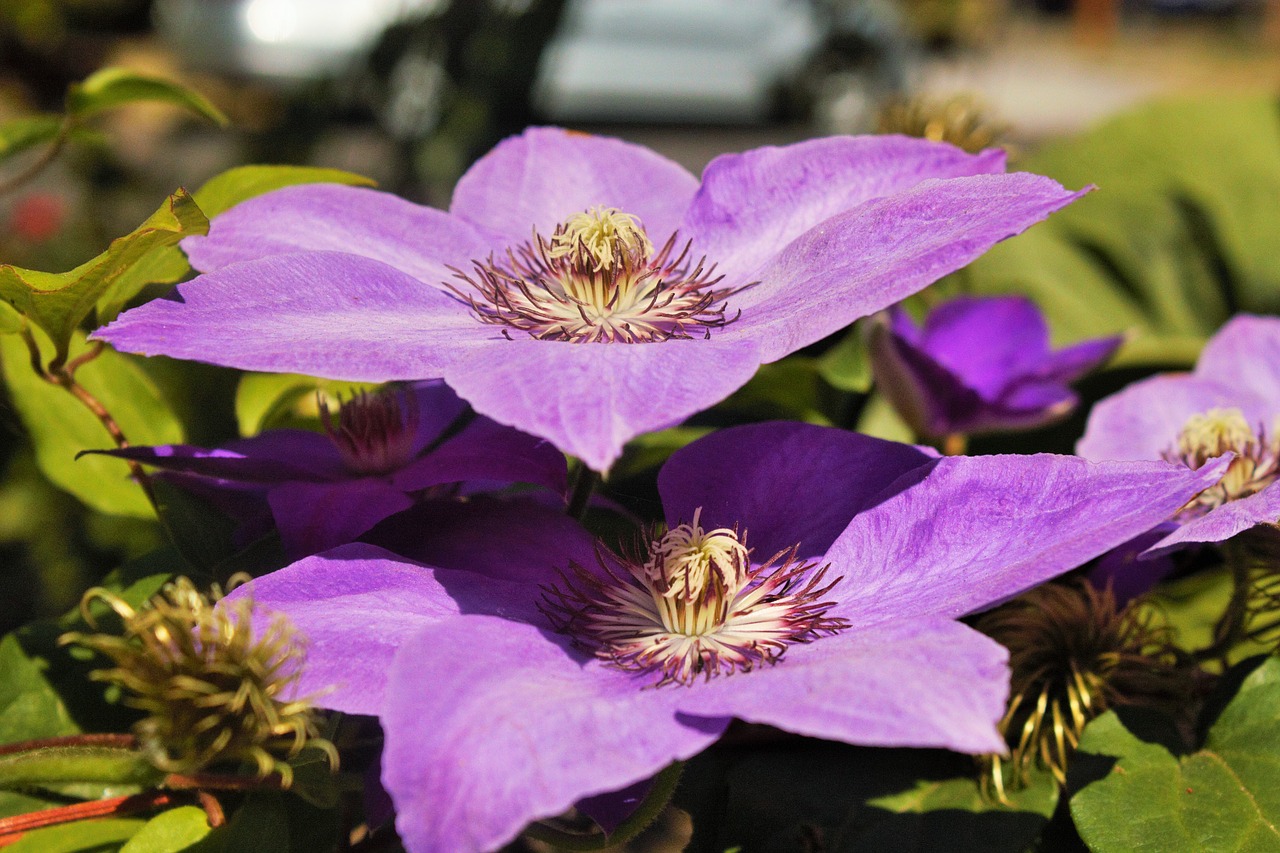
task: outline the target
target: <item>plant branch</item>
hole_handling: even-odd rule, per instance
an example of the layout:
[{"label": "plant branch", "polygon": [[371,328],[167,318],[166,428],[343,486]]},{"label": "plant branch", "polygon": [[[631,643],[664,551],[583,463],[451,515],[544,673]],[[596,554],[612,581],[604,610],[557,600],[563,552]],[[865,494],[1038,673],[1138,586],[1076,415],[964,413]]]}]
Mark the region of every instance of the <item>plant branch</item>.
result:
[{"label": "plant branch", "polygon": [[34,160],[26,167],[7,179],[0,181],[0,197],[17,189],[36,177],[46,168],[53,163],[68,141],[76,123],[72,117],[68,115],[63,120],[56,135],[46,147],[39,157]]}]

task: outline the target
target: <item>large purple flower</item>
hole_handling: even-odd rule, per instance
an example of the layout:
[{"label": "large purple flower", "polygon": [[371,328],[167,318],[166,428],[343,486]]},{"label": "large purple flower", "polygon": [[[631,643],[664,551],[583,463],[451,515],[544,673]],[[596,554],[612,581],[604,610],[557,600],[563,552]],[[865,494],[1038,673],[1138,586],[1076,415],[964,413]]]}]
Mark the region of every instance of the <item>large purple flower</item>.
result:
[{"label": "large purple flower", "polygon": [[[1150,528],[1215,476],[1160,462],[1093,464],[1072,456],[934,458],[912,448],[837,430],[792,423],[770,423],[720,431],[674,454],[658,477],[669,530],[652,533],[630,557],[596,553],[592,538],[565,518],[491,506],[469,522],[462,517],[409,561],[368,545],[349,546],[303,561],[249,585],[246,594],[291,616],[311,641],[303,692],[338,685],[321,703],[350,712],[380,715],[386,735],[382,777],[397,806],[399,831],[410,851],[477,851],[498,847],[533,819],[557,814],[585,797],[619,790],[707,747],[734,717],[816,737],[867,745],[941,747],[971,752],[1003,750],[995,725],[1003,712],[1008,680],[1005,650],[955,618],[1005,600]],[[487,543],[480,551],[448,545],[449,535]]]},{"label": "large purple flower", "polygon": [[1280,432],[1280,319],[1240,315],[1228,322],[1206,345],[1193,372],[1158,375],[1133,384],[1094,406],[1076,452],[1093,460],[1164,459],[1178,461],[1195,470],[1223,454],[1235,454],[1225,476],[1182,509],[1175,520],[1182,524],[1153,547],[1162,551],[1187,543],[1222,542],[1256,525],[1280,523]]},{"label": "large purple flower", "polygon": [[981,298],[960,297],[933,309],[919,327],[906,311],[897,306],[872,327],[870,339],[871,361],[879,388],[918,435],[936,442],[949,436],[1035,428],[1069,415],[1079,400],[1067,385],[1107,360],[1122,342],[1121,336],[1090,340],[1055,352],[1049,349],[1049,329],[1035,304],[1022,296]]},{"label": "large purple flower", "polygon": [[746,382],[758,368],[915,292],[1078,197],[1047,178],[1023,173],[1005,174],[1001,151],[971,155],[947,145],[899,137],[831,138],[719,157],[706,168],[701,183],[684,169],[644,148],[613,139],[543,128],[506,140],[473,166],[458,184],[448,214],[367,189],[317,184],[283,189],[244,202],[215,219],[208,236],[183,241],[194,266],[207,274],[178,288],[176,299],[154,301],[127,313],[96,336],[123,350],[198,359],[242,368],[371,381],[443,377],[478,412],[551,441],[599,471],[608,469],[630,437],[674,424],[722,399]]},{"label": "large purple flower", "polygon": [[353,541],[382,520],[411,507],[419,497],[444,497],[485,484],[523,482],[565,491],[566,469],[564,456],[549,443],[467,412],[465,404],[443,383],[431,380],[407,388],[354,396],[335,413],[322,409],[326,435],[297,429],[270,430],[214,450],[184,444],[102,451],[171,473],[179,485],[208,498],[252,530],[263,521],[274,521],[287,554],[294,559]]}]

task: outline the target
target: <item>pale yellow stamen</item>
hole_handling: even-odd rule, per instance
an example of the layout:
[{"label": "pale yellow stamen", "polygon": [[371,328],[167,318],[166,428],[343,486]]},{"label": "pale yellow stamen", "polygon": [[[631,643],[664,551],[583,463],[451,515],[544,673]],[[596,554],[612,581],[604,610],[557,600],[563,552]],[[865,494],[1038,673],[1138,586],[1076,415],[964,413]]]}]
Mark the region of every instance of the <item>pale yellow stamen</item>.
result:
[{"label": "pale yellow stamen", "polygon": [[588,211],[572,216],[560,227],[552,238],[547,253],[550,258],[557,259],[577,254],[592,262],[594,271],[618,269],[626,258],[637,264],[647,261],[653,253],[654,248],[638,218],[614,208],[595,206]]},{"label": "pale yellow stamen", "polygon": [[1163,454],[1167,460],[1180,462],[1196,470],[1211,460],[1231,452],[1235,456],[1221,480],[1194,498],[1183,511],[1192,514],[1201,513],[1227,502],[1255,494],[1275,482],[1280,474],[1280,445],[1274,431],[1268,435],[1263,427],[1252,428],[1241,410],[1236,408],[1215,408],[1189,418],[1180,432],[1175,446]]},{"label": "pale yellow stamen", "polygon": [[749,564],[748,551],[735,532],[726,528],[704,531],[700,524],[700,508],[695,511],[692,523],[681,524],[652,544],[649,558],[644,567],[648,579],[661,589],[666,598],[682,597],[687,600],[701,599],[709,587],[714,586],[729,598],[735,595],[745,581]]},{"label": "pale yellow stamen", "polygon": [[1257,447],[1258,439],[1241,410],[1237,408],[1224,409],[1214,408],[1202,414],[1197,414],[1188,419],[1178,438],[1178,449],[1183,456],[1203,461],[1231,452],[1242,454],[1248,453]]}]

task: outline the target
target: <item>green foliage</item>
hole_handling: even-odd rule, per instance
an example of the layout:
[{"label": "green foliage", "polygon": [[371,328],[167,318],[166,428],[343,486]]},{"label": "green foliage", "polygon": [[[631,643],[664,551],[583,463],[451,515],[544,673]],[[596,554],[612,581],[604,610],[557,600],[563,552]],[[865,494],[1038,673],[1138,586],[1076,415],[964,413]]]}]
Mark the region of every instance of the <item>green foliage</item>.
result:
[{"label": "green foliage", "polygon": [[862,323],[857,323],[834,346],[817,359],[816,365],[819,375],[834,388],[843,391],[857,393],[865,393],[870,389],[872,382],[871,364],[861,332]]},{"label": "green foliage", "polygon": [[241,202],[261,194],[289,186],[317,183],[335,183],[353,186],[372,186],[376,183],[368,177],[337,169],[305,166],[279,165],[249,165],[230,169],[207,181],[193,196],[208,216],[213,217]]},{"label": "green foliage", "polygon": [[1113,365],[1190,365],[1201,342],[1235,311],[1280,312],[1280,217],[1274,200],[1280,196],[1280,112],[1270,97],[1213,97],[1157,101],[1110,120],[1082,136],[1048,145],[1019,167],[1051,176],[1074,188],[1094,183],[1099,189],[1018,238],[1001,244],[954,277],[953,284],[975,293],[1026,292],[1047,314],[1058,339],[1068,341],[1107,333],[1134,332]]},{"label": "green foliage", "polygon": [[79,325],[124,274],[156,247],[174,244],[187,235],[206,233],[209,223],[192,197],[185,190],[177,190],[151,217],[132,233],[113,241],[107,251],[73,270],[63,273],[48,273],[22,269],[9,265],[0,266],[0,297],[47,334],[55,346],[53,364],[60,365],[67,362],[72,335]]},{"label": "green foliage", "polygon": [[[1151,603],[1163,614],[1169,625],[1177,631],[1177,643],[1182,648],[1191,650],[1209,647],[1213,642],[1215,624],[1228,607],[1234,584],[1230,570],[1224,566],[1211,570],[1197,573],[1170,583],[1160,585],[1153,593]],[[1266,647],[1245,640],[1229,652],[1228,659],[1234,663],[1250,656],[1269,651]]]},{"label": "green foliage", "polygon": [[98,783],[111,786],[144,786],[157,784],[163,776],[136,750],[110,746],[90,745],[68,745],[0,755],[0,789],[23,790],[34,788],[48,788],[73,783]]},{"label": "green foliage", "polygon": [[111,67],[97,71],[81,82],[70,87],[66,99],[66,109],[74,118],[82,120],[108,109],[136,102],[161,102],[178,106],[220,125],[225,125],[230,122],[221,111],[198,92],[169,80],[135,72],[125,68]]},{"label": "green foliage", "polygon": [[120,849],[120,845],[138,832],[147,823],[143,819],[129,818],[114,818],[98,820],[83,821],[44,828],[27,833],[14,844],[5,848],[6,853],[114,853]]},{"label": "green foliage", "polygon": [[120,853],[181,853],[206,837],[211,831],[205,814],[202,809],[192,806],[183,806],[163,812],[150,820],[120,848]]},{"label": "green foliage", "polygon": [[1114,712],[1101,716],[1086,728],[1080,747],[1081,752],[1117,758],[1108,776],[1085,787],[1071,799],[1071,811],[1082,838],[1093,851],[1196,850],[1272,851],[1280,847],[1280,704],[1280,658],[1267,660],[1244,680],[1238,692],[1210,728],[1202,748],[1188,755],[1174,755],[1163,745],[1146,742],[1130,731]]},{"label": "green foliage", "polygon": [[35,146],[53,141],[58,135],[63,123],[63,117],[56,115],[37,115],[15,119],[0,125],[0,162]]},{"label": "green foliage", "polygon": [[25,651],[14,636],[10,635],[0,639],[0,744],[67,735],[78,733],[80,729],[72,720],[64,703],[46,678],[40,662]]},{"label": "green foliage", "polygon": [[373,384],[324,379],[295,374],[274,374],[246,373],[241,379],[236,393],[235,410],[242,436],[255,435],[263,430],[286,427],[308,429],[316,427],[319,418],[317,394],[321,394],[330,400],[346,398],[357,392],[378,387]]},{"label": "green foliage", "polygon": [[[81,451],[114,446],[102,424],[84,405],[65,390],[38,377],[30,367],[26,347],[16,336],[0,337],[0,362],[14,405],[30,435],[41,471],[55,484],[68,491],[94,509],[107,514],[152,517],[151,507],[138,485],[129,479],[124,461],[94,454],[76,459]],[[137,444],[164,444],[182,442],[183,430],[165,400],[133,358],[106,349],[77,371],[77,380],[106,407],[129,440]],[[74,357],[88,348],[81,333],[75,332],[69,340],[69,353]]]}]

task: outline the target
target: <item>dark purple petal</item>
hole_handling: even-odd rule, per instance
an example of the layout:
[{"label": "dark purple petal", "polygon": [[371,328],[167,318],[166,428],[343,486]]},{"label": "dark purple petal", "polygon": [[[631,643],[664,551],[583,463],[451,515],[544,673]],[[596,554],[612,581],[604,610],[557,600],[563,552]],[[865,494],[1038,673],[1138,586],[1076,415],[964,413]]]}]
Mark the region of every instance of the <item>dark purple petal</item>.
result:
[{"label": "dark purple petal", "polygon": [[447,569],[463,570],[512,581],[543,583],[554,581],[559,573],[574,563],[589,568],[596,564],[596,539],[560,509],[528,498],[505,500],[477,497],[463,503],[452,501],[427,501],[388,519],[362,538],[419,562]]},{"label": "dark purple petal", "polygon": [[693,254],[707,257],[735,284],[744,284],[791,241],[828,218],[870,200],[902,192],[927,179],[1004,172],[1004,153],[993,149],[974,156],[946,144],[895,136],[819,138],[783,147],[766,147],[718,157],[705,168],[701,186],[683,220],[682,236],[693,239]]},{"label": "dark purple petal", "polygon": [[965,432],[960,428],[973,422],[988,405],[976,391],[966,386],[961,378],[937,362],[911,342],[899,335],[897,317],[906,317],[905,312],[895,312],[892,324],[879,321],[872,324],[868,338],[868,349],[877,388],[890,402],[916,435],[931,440],[939,439],[953,432]]},{"label": "dark purple petal", "polygon": [[1012,378],[1034,371],[1048,356],[1049,331],[1042,314],[1030,299],[1015,297],[978,298],[962,297],[950,300],[929,313],[923,328],[919,345],[937,362],[964,380],[965,384],[987,399],[997,398]]},{"label": "dark purple petal", "polygon": [[1242,532],[1261,524],[1275,524],[1280,522],[1280,489],[1273,485],[1258,493],[1222,504],[1204,515],[1180,526],[1145,552],[1145,556],[1158,556],[1190,545],[1223,542]]},{"label": "dark purple petal", "polygon": [[155,476],[164,480],[208,503],[217,510],[237,523],[231,542],[236,548],[243,548],[275,529],[275,524],[267,499],[268,484],[252,484],[188,474],[162,471]]},{"label": "dark purple petal", "polygon": [[470,351],[447,370],[445,380],[480,413],[534,435],[545,437],[560,449],[579,458],[598,471],[608,471],[627,441],[643,433],[671,426],[721,400],[750,380],[760,362],[754,342],[693,339],[643,344],[581,344],[532,340],[500,341],[497,345]]},{"label": "dark purple petal", "polygon": [[395,474],[392,479],[396,487],[404,491],[415,491],[435,485],[473,480],[487,480],[505,483],[519,482],[545,486],[562,495],[566,491],[567,471],[564,455],[549,442],[481,417],[473,420],[460,432]]},{"label": "dark purple petal", "polygon": [[235,265],[202,276],[177,288],[180,300],[158,299],[125,313],[94,335],[123,351],[191,359],[249,370],[304,373],[312,376],[374,382],[439,377],[455,357],[497,336],[491,329],[471,318],[466,307],[449,295],[384,264],[354,255],[318,253],[281,255]]},{"label": "dark purple petal", "polygon": [[1124,336],[1113,336],[1085,341],[1051,353],[1037,371],[1038,376],[1044,379],[1064,384],[1073,382],[1081,377],[1106,363],[1125,341]]},{"label": "dark purple petal", "polygon": [[[500,246],[479,229],[440,210],[417,205],[388,193],[339,185],[315,184],[285,188],[244,201],[213,219],[208,236],[189,237],[181,244],[196,269],[206,273],[237,263],[275,255],[305,252],[338,252],[356,254],[385,263],[421,281],[433,285],[453,278],[446,265],[465,266],[469,260],[483,258]],[[269,288],[264,281],[256,287]]]},{"label": "dark purple petal", "polygon": [[799,556],[807,560],[821,557],[853,518],[902,474],[934,461],[912,446],[876,439],[856,433],[795,422],[772,422],[724,429],[711,434],[675,452],[659,472],[658,485],[669,527],[692,521],[695,509],[702,508],[701,523],[705,529],[721,527],[745,529],[755,560],[765,560],[781,550],[800,544]]},{"label": "dark purple petal", "polygon": [[1053,180],[1023,173],[926,181],[903,193],[872,201],[831,218],[792,241],[760,272],[760,284],[729,301],[731,308],[743,310],[741,318],[720,332],[720,339],[755,337],[761,341],[764,362],[772,361],[843,328],[860,317],[882,310],[975,259],[997,242],[1018,233],[1086,192],[1069,193]]},{"label": "dark purple petal", "polygon": [[418,453],[436,441],[466,411],[466,404],[440,379],[413,383],[407,389],[407,393],[411,395],[417,412],[418,428],[414,443],[415,453]]},{"label": "dark purple petal", "polygon": [[563,638],[551,638],[531,626],[485,617],[466,617],[428,626],[402,647],[392,667],[383,717],[385,738],[383,782],[397,804],[397,829],[407,848],[415,853],[480,853],[501,847],[531,821],[560,814],[585,797],[616,790],[650,777],[673,761],[694,756],[716,739],[728,720],[679,721],[673,707],[681,690],[642,690],[633,678],[594,662],[585,665],[562,648]]},{"label": "dark purple petal", "polygon": [[607,833],[611,834],[642,804],[652,787],[653,779],[649,778],[630,785],[620,790],[588,797],[575,804],[575,808],[588,816]]},{"label": "dark purple petal", "polygon": [[414,501],[385,480],[377,478],[362,478],[329,483],[315,483],[299,481],[283,483],[272,488],[268,494],[268,501],[287,556],[296,559],[354,541],[380,521],[411,506]]},{"label": "dark purple petal", "polygon": [[968,627],[946,618],[883,622],[863,631],[856,623],[844,633],[789,648],[778,664],[681,688],[680,710],[703,716],[732,716],[751,722],[769,724],[794,733],[867,746],[937,747],[972,753],[1004,751],[1004,743],[995,726],[1004,712],[1008,689],[1007,651],[999,644]]},{"label": "dark purple petal", "polygon": [[[1226,323],[1209,341],[1202,352],[1195,371],[1196,375],[1211,379],[1271,402],[1273,415],[1280,407],[1280,318],[1238,315]],[[1264,422],[1270,427],[1270,417]]]},{"label": "dark purple petal", "polygon": [[248,484],[268,484],[297,479],[326,479],[341,471],[341,460],[326,437],[300,430],[277,430],[267,434],[265,439],[256,438],[237,441],[230,447],[209,449],[186,445],[138,446],[91,452],[133,460],[156,469]]},{"label": "dark purple petal", "polygon": [[1214,380],[1186,374],[1163,374],[1135,383],[1094,405],[1089,416],[1084,435],[1075,447],[1079,455],[1092,460],[1123,459],[1158,459],[1164,451],[1176,448],[1179,435],[1190,417],[1215,408],[1240,408],[1250,424],[1270,426],[1276,407],[1249,393]]},{"label": "dark purple petal", "polygon": [[859,626],[932,615],[955,617],[986,608],[1082,564],[1166,520],[1192,497],[1220,477],[1227,461],[1211,463],[1195,473],[1181,465],[1159,462],[1091,463],[1077,457],[1043,454],[1034,456],[951,457],[940,460],[922,478],[918,471],[906,475],[892,496],[856,516],[826,556],[831,574],[844,577],[831,596],[842,602],[832,611]]},{"label": "dark purple petal", "polygon": [[372,545],[353,544],[302,560],[251,582],[228,595],[230,601],[247,596],[266,609],[286,614],[306,639],[308,655],[296,693],[302,696],[317,694],[317,705],[350,713],[380,714],[391,659],[402,644],[425,626],[460,613],[498,614],[510,619],[537,620],[536,587],[493,580],[475,573],[439,570],[409,562]]},{"label": "dark purple petal", "polygon": [[523,134],[504,140],[472,166],[456,185],[450,213],[503,235],[513,245],[528,241],[535,229],[546,237],[569,216],[603,205],[637,216],[658,245],[674,231],[698,187],[698,180],[679,165],[642,146],[616,139],[546,127],[527,129]]},{"label": "dark purple petal", "polygon": [[1117,547],[1101,557],[1095,566],[1088,572],[1087,579],[1092,586],[1099,589],[1110,587],[1115,596],[1118,607],[1123,607],[1132,600],[1148,592],[1175,570],[1176,566],[1173,560],[1167,556],[1160,556],[1148,559],[1142,557],[1143,553],[1177,527],[1176,523],[1165,522]]}]

